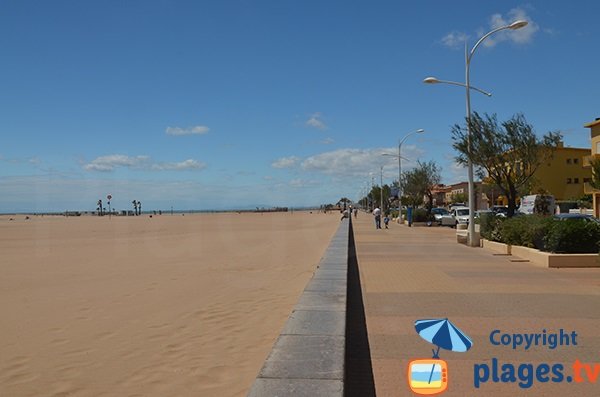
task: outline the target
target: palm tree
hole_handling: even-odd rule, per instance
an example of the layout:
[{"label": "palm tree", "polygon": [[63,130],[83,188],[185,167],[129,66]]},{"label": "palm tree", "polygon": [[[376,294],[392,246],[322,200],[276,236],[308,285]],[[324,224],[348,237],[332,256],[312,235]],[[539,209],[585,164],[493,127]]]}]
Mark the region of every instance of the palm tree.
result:
[{"label": "palm tree", "polygon": [[102,201],[101,199],[97,201],[98,208],[98,212],[99,216],[102,216],[103,214],[103,210],[102,212],[103,207],[102,205]]},{"label": "palm tree", "polygon": [[138,199],[137,206],[138,204],[138,215],[141,215],[142,209],[141,203]]},{"label": "palm tree", "polygon": [[134,199],[132,202],[134,209],[134,215],[137,215],[138,202]]},{"label": "palm tree", "polygon": [[340,207],[343,206],[344,210],[346,208],[347,204],[351,203],[351,200],[345,197],[343,197],[335,204]]}]

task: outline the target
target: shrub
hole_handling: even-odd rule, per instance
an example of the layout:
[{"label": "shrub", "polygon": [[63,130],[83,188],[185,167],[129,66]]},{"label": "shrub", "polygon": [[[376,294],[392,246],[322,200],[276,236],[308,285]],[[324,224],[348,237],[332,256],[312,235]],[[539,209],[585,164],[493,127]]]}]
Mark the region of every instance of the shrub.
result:
[{"label": "shrub", "polygon": [[413,222],[425,222],[429,221],[433,219],[432,215],[428,216],[427,214],[427,210],[422,208],[418,208],[414,210],[413,211]]},{"label": "shrub", "polygon": [[497,230],[501,242],[508,244],[540,249],[544,249],[544,241],[543,236],[546,235],[551,224],[555,223],[551,218],[535,215],[528,215],[524,216],[519,216],[507,219],[499,224]]},{"label": "shrub", "polygon": [[573,219],[574,220],[556,221],[552,222],[544,239],[545,245],[545,250],[550,252],[567,253],[598,253],[599,249],[600,235],[600,226],[595,222]]},{"label": "shrub", "polygon": [[499,230],[500,224],[507,218],[499,217],[492,213],[482,213],[479,220],[481,236],[488,240],[493,241],[501,242],[501,236]]}]

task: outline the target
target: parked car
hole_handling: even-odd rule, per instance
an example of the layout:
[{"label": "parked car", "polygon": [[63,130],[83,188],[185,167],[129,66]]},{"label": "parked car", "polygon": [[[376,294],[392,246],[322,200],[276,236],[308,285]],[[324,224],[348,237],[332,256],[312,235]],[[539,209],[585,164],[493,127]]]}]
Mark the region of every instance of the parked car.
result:
[{"label": "parked car", "polygon": [[449,211],[444,208],[432,208],[431,212],[434,217],[435,222],[439,225],[443,224],[442,223],[442,217],[445,215],[450,215]]},{"label": "parked car", "polygon": [[583,220],[583,221],[599,223],[600,225],[600,220],[599,220],[591,215],[586,214],[574,213],[562,213],[564,214],[560,214],[554,215],[553,219],[562,221],[573,220]]},{"label": "parked car", "polygon": [[503,217],[507,217],[508,213],[508,207],[504,206],[494,206],[490,209],[497,215],[495,216]]},{"label": "parked car", "polygon": [[446,226],[451,226],[453,227],[460,223],[461,224],[468,224],[469,220],[469,207],[454,207],[448,215],[442,215],[441,220],[441,225]]},{"label": "parked car", "polygon": [[488,214],[491,215],[496,216],[496,214],[493,210],[489,209],[487,210],[480,210],[476,211],[474,217],[476,218],[474,219],[480,218]]}]

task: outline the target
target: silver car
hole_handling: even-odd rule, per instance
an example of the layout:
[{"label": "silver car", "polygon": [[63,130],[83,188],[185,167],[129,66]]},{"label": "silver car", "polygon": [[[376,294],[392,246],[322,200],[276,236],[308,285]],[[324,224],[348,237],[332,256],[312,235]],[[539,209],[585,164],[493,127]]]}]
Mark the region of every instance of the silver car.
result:
[{"label": "silver car", "polygon": [[442,223],[442,217],[450,214],[449,211],[444,208],[432,208],[431,213],[432,214],[434,218],[434,222],[441,226]]},{"label": "silver car", "polygon": [[441,221],[441,225],[446,226],[455,226],[459,224],[469,224],[469,207],[455,207],[450,211],[449,215],[443,215]]}]

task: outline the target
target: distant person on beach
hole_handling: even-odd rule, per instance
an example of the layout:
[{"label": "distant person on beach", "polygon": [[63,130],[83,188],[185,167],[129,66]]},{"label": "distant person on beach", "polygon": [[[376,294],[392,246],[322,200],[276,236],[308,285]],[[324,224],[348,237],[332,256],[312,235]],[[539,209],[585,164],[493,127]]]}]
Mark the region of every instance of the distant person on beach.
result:
[{"label": "distant person on beach", "polygon": [[381,210],[377,207],[373,210],[373,214],[375,221],[376,229],[381,229]]}]

